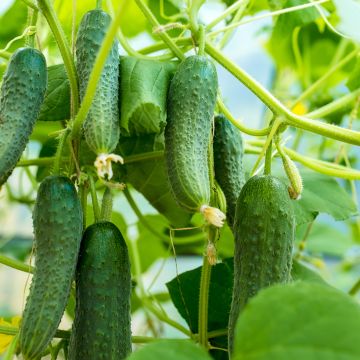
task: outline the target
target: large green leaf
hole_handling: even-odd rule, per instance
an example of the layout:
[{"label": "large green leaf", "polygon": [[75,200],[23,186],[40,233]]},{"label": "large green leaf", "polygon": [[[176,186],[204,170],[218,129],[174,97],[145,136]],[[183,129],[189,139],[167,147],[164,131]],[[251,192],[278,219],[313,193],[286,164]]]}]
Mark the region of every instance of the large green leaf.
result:
[{"label": "large green leaf", "polygon": [[121,75],[120,73],[121,85],[121,120],[120,122],[122,133],[127,136],[162,132],[166,123],[166,101],[167,91],[170,79],[176,67],[175,63],[139,59],[132,57],[122,57],[120,61]]},{"label": "large green leaf", "polygon": [[68,78],[63,64],[48,67],[48,84],[45,96],[45,99],[42,105],[38,119],[38,120],[43,121],[49,121],[68,120],[70,117],[70,87]]},{"label": "large green leaf", "polygon": [[201,360],[211,360],[211,358],[204,349],[192,342],[188,340],[160,340],[149,344],[131,354],[128,358],[128,360],[194,360],[192,359]]},{"label": "large green leaf", "polygon": [[[191,214],[184,211],[178,206],[170,190],[164,159],[162,156],[158,158],[150,160],[150,159],[129,164],[125,166],[126,176],[126,181],[132,184],[136,190],[140,192],[149,202],[155,208],[168,219],[174,227],[184,227],[188,225],[191,217]],[[155,134],[138,137],[121,137],[117,151],[122,155],[127,156],[161,150],[165,149],[163,135],[153,135]],[[116,174],[115,178],[119,176],[119,170],[124,170],[123,167],[115,166],[114,169]]]},{"label": "large green leaf", "polygon": [[300,200],[293,202],[295,211],[297,225],[298,225],[310,222],[320,213],[325,213],[330,215],[336,220],[345,220],[357,214],[357,209],[351,197],[339,184],[335,179],[328,176],[309,171],[302,171],[301,174],[303,179],[304,189]]},{"label": "large green leaf", "polygon": [[327,360],[331,359],[344,360],[356,360],[360,358],[360,306],[349,296],[333,288],[311,282],[298,282],[291,284],[271,287],[262,291],[253,299],[249,302],[238,320],[235,332],[234,360],[281,360],[285,359],[300,360]]}]

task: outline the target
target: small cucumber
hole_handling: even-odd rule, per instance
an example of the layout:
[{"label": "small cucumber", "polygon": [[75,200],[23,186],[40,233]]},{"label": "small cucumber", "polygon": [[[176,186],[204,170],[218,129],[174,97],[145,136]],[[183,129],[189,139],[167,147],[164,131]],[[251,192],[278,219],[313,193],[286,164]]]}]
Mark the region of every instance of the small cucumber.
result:
[{"label": "small cucumber", "polygon": [[47,74],[46,61],[42,53],[35,49],[31,48],[19,48],[12,56],[2,82],[0,98],[0,186],[5,183],[12,172],[23,152],[28,142],[43,101],[47,84]]},{"label": "small cucumber", "polygon": [[[119,114],[118,105],[119,81],[119,65],[118,42],[115,40],[106,61],[99,81],[97,85],[96,93],[87,117],[83,125],[84,133],[86,141],[89,146],[97,155],[102,154],[109,154],[114,150],[118,142],[120,134]],[[90,75],[99,51],[111,21],[111,17],[101,9],[92,10],[85,14],[80,24],[76,41],[76,48],[77,70],[79,78],[80,96],[82,100],[86,91]]]},{"label": "small cucumber", "polygon": [[216,69],[212,62],[204,56],[193,55],[187,58],[180,64],[170,84],[167,104],[168,116],[165,131],[165,154],[169,179],[173,194],[179,205],[189,212],[201,212],[204,206],[208,207],[211,195],[210,186],[208,153],[211,136],[212,122],[217,93],[218,83]]},{"label": "small cucumber", "polygon": [[295,221],[292,204],[286,186],[278,179],[269,175],[251,177],[241,190],[237,203],[234,227],[235,243],[234,268],[234,282],[233,295],[229,321],[229,352],[233,350],[233,340],[235,324],[241,311],[248,301],[252,297],[261,289],[276,283],[285,283],[291,281],[292,251],[294,239]]},{"label": "small cucumber", "polygon": [[223,115],[219,115],[215,117],[215,129],[213,149],[214,151],[214,158],[215,178],[223,191],[226,199],[227,207],[227,221],[230,227],[233,226],[237,200],[241,190],[245,182],[245,175],[243,165],[243,143],[242,136],[239,130]]},{"label": "small cucumber", "polygon": [[116,226],[109,222],[99,222],[88,227],[84,234],[81,246],[79,260],[76,273],[76,306],[75,317],[70,342],[68,360],[116,360],[125,359],[131,352],[130,302],[131,294],[131,283],[130,264],[127,247],[122,235]]},{"label": "small cucumber", "polygon": [[33,215],[33,220],[35,239],[35,270],[30,289],[30,293],[27,299],[20,330],[20,346],[24,359],[38,359],[49,344],[55,333],[61,319],[69,297],[71,286],[75,271],[82,233],[82,212],[80,203],[74,186],[68,178],[61,176],[51,176],[44,179],[39,188]]}]

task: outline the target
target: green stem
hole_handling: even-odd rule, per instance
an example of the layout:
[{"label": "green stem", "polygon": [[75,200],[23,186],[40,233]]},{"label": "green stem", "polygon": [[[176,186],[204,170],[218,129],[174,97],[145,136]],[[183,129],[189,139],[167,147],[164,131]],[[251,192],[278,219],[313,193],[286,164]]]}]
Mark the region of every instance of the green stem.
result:
[{"label": "green stem", "polygon": [[266,151],[265,158],[265,164],[264,171],[264,175],[270,175],[271,173],[272,155],[272,141],[271,141]]},{"label": "green stem", "polygon": [[159,232],[150,225],[145,218],[138,207],[130,192],[126,187],[123,191],[123,192],[130,206],[144,227],[157,237],[162,240],[168,243],[169,239],[168,236],[165,235]]},{"label": "green stem", "polygon": [[228,329],[217,329],[219,330],[215,330],[208,332],[208,338],[213,338],[223,336],[228,334]]},{"label": "green stem", "polygon": [[7,256],[0,254],[0,263],[7,266],[12,268],[18,270],[28,273],[33,273],[35,269],[35,268],[30,265],[24,264],[24,263],[14,259],[8,258]]},{"label": "green stem", "polygon": [[360,278],[353,286],[349,291],[349,295],[353,296],[357,294],[360,290]]},{"label": "green stem", "polygon": [[0,51],[0,57],[6,60],[9,60],[11,57],[11,53],[10,53],[6,51]]},{"label": "green stem", "polygon": [[96,0],[96,8],[98,9],[102,9],[102,0]]},{"label": "green stem", "polygon": [[100,217],[102,221],[111,221],[112,210],[113,204],[113,199],[111,191],[112,190],[108,187],[106,187],[104,193],[102,201],[101,216],[102,217]]},{"label": "green stem", "polygon": [[110,26],[107,31],[106,35],[103,41],[92,70],[89,79],[85,94],[82,101],[81,106],[74,120],[72,128],[72,139],[79,139],[80,137],[82,125],[89,111],[96,92],[98,82],[102,74],[102,71],[104,66],[110,50],[113,45],[117,30],[120,25],[121,20],[123,15],[122,10],[123,6],[121,4]]},{"label": "green stem", "polygon": [[18,167],[37,166],[45,166],[53,164],[54,160],[55,162],[55,157],[45,157],[41,158],[31,159],[20,160],[17,164],[16,166]]},{"label": "green stem", "polygon": [[92,202],[94,217],[95,222],[98,222],[100,219],[100,209],[97,196],[94,178],[91,176],[89,176],[90,190],[92,201]]},{"label": "green stem", "polygon": [[[169,48],[173,53],[176,56],[181,60],[185,58],[185,56],[177,46],[175,42],[172,39],[166,32],[162,32],[158,33],[159,37],[166,43]],[[156,28],[160,26],[160,24],[149,8],[145,3],[143,0],[135,0],[136,3],[145,16],[149,21],[152,25],[152,26]]]},{"label": "green stem", "polygon": [[36,11],[38,11],[39,10],[35,3],[33,1],[29,0],[22,0],[22,2],[32,9]]},{"label": "green stem", "polygon": [[62,155],[66,142],[68,136],[70,132],[70,131],[67,127],[61,135],[59,141],[57,148],[57,149],[54,162],[53,172],[55,175],[59,175],[60,173],[61,166],[62,160]]},{"label": "green stem", "polygon": [[[35,10],[29,7],[28,10],[28,27],[32,27],[32,26],[36,27],[37,22],[38,18],[38,10]],[[28,35],[26,36],[25,41],[25,45],[28,47],[34,48],[35,46],[35,37],[36,33],[32,33],[34,34]]]},{"label": "green stem", "polygon": [[205,2],[205,0],[193,0],[189,3],[191,4],[188,9],[189,15],[189,20],[192,32],[193,32],[193,35],[197,33],[199,29],[198,18],[198,14],[201,7]]},{"label": "green stem", "polygon": [[164,155],[164,151],[160,150],[162,151],[156,151],[145,153],[140,154],[132,155],[129,156],[124,158],[124,164],[128,164],[142,161],[146,160],[150,160],[162,158]]},{"label": "green stem", "polygon": [[[203,264],[201,272],[200,286],[199,301],[198,334],[198,340],[201,345],[207,349],[208,349],[208,311],[209,297],[209,293],[211,274],[211,266],[206,255],[203,255]],[[214,242],[214,237],[216,234],[216,230],[209,226],[209,242]]]},{"label": "green stem", "polygon": [[[145,47],[139,50],[138,51],[139,54],[145,54],[143,55],[149,54],[166,49],[168,48],[167,44],[166,44],[162,41]],[[192,45],[193,43],[192,38],[190,37],[185,37],[187,38],[182,38],[172,39],[172,40],[176,45],[183,46]]]},{"label": "green stem", "polygon": [[275,97],[258,82],[224,55],[212,45],[207,42],[205,48],[208,54],[213,57],[216,61],[231,73],[238,79],[266,104],[273,113],[277,115],[282,115],[286,118],[286,122],[290,125],[341,141],[356,145],[360,145],[360,133],[352,130],[342,128],[310,119],[307,117],[297,115],[293,113],[288,109]]},{"label": "green stem", "polygon": [[87,216],[87,202],[88,188],[87,183],[84,183],[79,186],[79,196],[81,204],[81,206],[83,214],[83,227],[84,231],[86,228]]},{"label": "green stem", "polygon": [[225,117],[231,121],[231,123],[241,131],[249,135],[256,136],[266,136],[270,131],[270,127],[269,127],[262,129],[251,129],[246,127],[241,121],[234,118],[234,117],[229,110],[225,105],[222,100],[218,96],[217,103],[219,109],[225,116]]},{"label": "green stem", "polygon": [[69,45],[67,42],[65,34],[63,30],[52,5],[49,0],[38,0],[37,2],[39,8],[46,19],[52,31],[60,51],[69,80],[71,92],[73,108],[75,113],[78,111],[79,105],[79,95],[77,79],[77,74],[73,58],[70,49]]},{"label": "green stem", "polygon": [[[18,334],[19,330],[17,327],[7,326],[0,326],[0,334],[9,335],[14,335],[14,336]],[[132,336],[132,342],[135,343],[146,343],[156,341],[158,341],[158,339],[150,337],[142,336]],[[65,339],[70,339],[71,332],[69,331],[61,330],[57,330],[54,337],[56,338]]]},{"label": "green stem", "polygon": [[12,360],[15,354],[19,338],[19,336],[17,333],[12,340],[8,348],[6,353],[3,358],[3,360]]}]

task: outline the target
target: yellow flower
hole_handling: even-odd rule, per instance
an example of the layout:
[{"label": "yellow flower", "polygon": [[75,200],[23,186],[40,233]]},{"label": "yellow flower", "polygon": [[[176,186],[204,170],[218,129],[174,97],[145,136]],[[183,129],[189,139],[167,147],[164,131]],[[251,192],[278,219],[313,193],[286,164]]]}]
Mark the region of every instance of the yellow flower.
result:
[{"label": "yellow flower", "polygon": [[305,115],[308,111],[307,107],[306,106],[303,102],[299,102],[301,103],[297,103],[292,109],[292,111],[294,114],[301,115]]},{"label": "yellow flower", "polygon": [[[6,351],[7,348],[11,342],[14,336],[15,335],[10,335],[0,334],[0,354]],[[12,318],[10,322],[6,321],[2,318],[0,318],[0,326],[2,326],[6,327],[6,326],[10,327],[14,327],[18,328],[21,318],[20,316],[16,316]]]},{"label": "yellow flower", "polygon": [[200,208],[200,213],[202,213],[206,221],[211,224],[217,227],[222,227],[226,218],[225,214],[220,210],[216,208],[208,206],[209,205],[202,205]]}]

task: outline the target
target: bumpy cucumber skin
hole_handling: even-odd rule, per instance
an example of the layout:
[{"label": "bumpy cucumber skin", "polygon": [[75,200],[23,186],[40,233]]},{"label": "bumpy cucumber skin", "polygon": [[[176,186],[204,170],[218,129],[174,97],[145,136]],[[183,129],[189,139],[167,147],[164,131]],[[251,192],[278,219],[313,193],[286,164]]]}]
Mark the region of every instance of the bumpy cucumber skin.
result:
[{"label": "bumpy cucumber skin", "polygon": [[235,324],[241,311],[249,299],[261,289],[276,283],[285,283],[291,281],[292,251],[294,239],[295,221],[293,209],[286,186],[275,177],[268,175],[251,177],[243,187],[238,199],[234,226],[235,244],[234,267],[234,288],[229,320],[229,350],[232,351]]},{"label": "bumpy cucumber skin", "polygon": [[112,360],[125,359],[131,352],[130,302],[131,292],[131,283],[130,264],[127,247],[123,237],[117,227],[109,222],[100,222],[88,227],[83,236],[76,274],[76,311],[69,348],[68,360]]},{"label": "bumpy cucumber skin", "polygon": [[[118,142],[120,134],[119,113],[118,107],[119,85],[119,65],[118,42],[114,41],[104,66],[91,107],[83,126],[85,138],[88,145],[96,154],[107,153],[111,153],[115,148]],[[80,97],[83,99],[91,72],[97,56],[111,21],[111,17],[106,13],[101,10],[92,10],[85,14],[80,24],[77,36],[76,43],[77,70],[79,78]]]},{"label": "bumpy cucumber skin", "polygon": [[210,186],[208,156],[209,143],[211,138],[212,121],[216,99],[218,83],[216,70],[212,62],[205,57],[195,55],[187,58],[180,64],[170,84],[167,103],[168,115],[165,131],[165,155],[170,185],[175,198],[180,206],[191,212],[197,212],[202,205],[209,205],[210,199]]},{"label": "bumpy cucumber skin", "polygon": [[35,240],[35,269],[22,320],[20,332],[20,348],[25,359],[37,359],[46,348],[52,339],[55,333],[67,303],[76,266],[82,233],[82,212],[80,203],[74,186],[68,178],[61,176],[48,176],[41,184],[39,188],[33,215],[33,220]]},{"label": "bumpy cucumber skin", "polygon": [[28,142],[43,101],[47,84],[47,72],[46,61],[42,53],[35,49],[31,48],[19,48],[12,56],[2,82],[0,100],[0,186],[7,180],[17,163]]},{"label": "bumpy cucumber skin", "polygon": [[215,117],[215,130],[213,147],[214,155],[215,178],[223,191],[226,199],[227,207],[227,221],[230,227],[233,226],[236,208],[236,203],[242,188],[245,182],[245,175],[243,165],[243,140],[240,131],[233,126],[229,120],[223,115],[219,115]]}]

